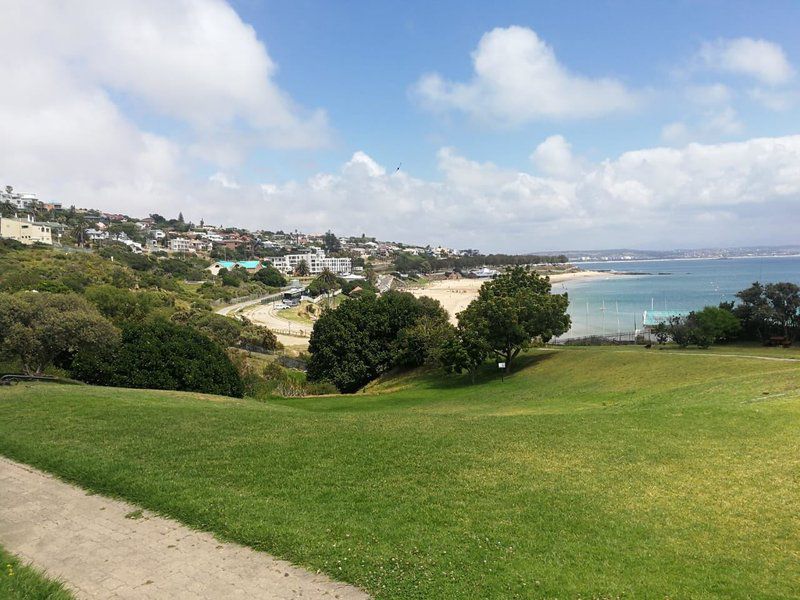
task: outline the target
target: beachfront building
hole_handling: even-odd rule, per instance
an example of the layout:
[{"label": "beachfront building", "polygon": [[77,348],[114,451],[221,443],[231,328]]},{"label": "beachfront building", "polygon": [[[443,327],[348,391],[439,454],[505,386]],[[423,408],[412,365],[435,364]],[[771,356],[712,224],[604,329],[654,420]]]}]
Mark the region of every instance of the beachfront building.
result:
[{"label": "beachfront building", "polygon": [[271,257],[267,259],[276,269],[286,274],[292,274],[301,262],[306,262],[310,274],[315,275],[320,273],[327,269],[336,274],[343,274],[350,273],[352,269],[352,260],[349,258],[326,257],[324,250],[318,248],[316,251],[302,254],[293,254],[276,257]]},{"label": "beachfront building", "polygon": [[215,276],[223,269],[227,269],[229,271],[236,267],[244,268],[250,274],[254,274],[263,268],[263,264],[259,260],[241,261],[217,261],[205,269],[209,271]]},{"label": "beachfront building", "polygon": [[682,318],[688,316],[689,311],[681,310],[645,310],[643,314],[642,323],[643,332],[648,333],[652,332],[654,328],[661,324],[669,325],[672,320],[676,318]]},{"label": "beachfront building", "polygon": [[26,245],[32,245],[36,243],[53,245],[51,227],[42,223],[35,222],[31,216],[26,219],[0,217],[0,238],[9,239],[14,240]]}]

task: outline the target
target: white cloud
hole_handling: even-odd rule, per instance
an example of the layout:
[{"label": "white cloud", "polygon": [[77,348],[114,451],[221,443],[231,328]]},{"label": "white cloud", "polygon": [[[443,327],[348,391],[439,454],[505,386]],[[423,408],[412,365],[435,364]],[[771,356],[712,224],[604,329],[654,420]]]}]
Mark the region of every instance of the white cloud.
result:
[{"label": "white cloud", "polygon": [[618,80],[610,78],[592,78],[572,73],[558,61],[553,50],[532,29],[516,26],[505,28],[497,28],[483,35],[472,57],[475,74],[472,80],[466,83],[446,81],[436,73],[423,76],[412,90],[424,105],[434,110],[460,110],[480,120],[495,120],[508,125],[545,118],[588,118],[633,109],[638,103],[637,94],[630,91]]},{"label": "white cloud", "polygon": [[698,57],[701,64],[708,68],[752,77],[770,85],[782,84],[787,82],[794,76],[794,70],[780,45],[766,40],[743,37],[734,39],[725,39],[704,43],[701,48]]},{"label": "white cloud", "polygon": [[553,176],[566,162],[544,160],[563,153],[567,141],[552,137],[539,146],[541,163],[558,165],[546,177],[471,160],[446,147],[438,152],[439,180],[425,180],[400,172],[390,172],[360,151],[337,172],[318,174],[306,180],[226,191],[229,200],[216,194],[204,203],[206,220],[225,219],[232,223],[248,222],[273,229],[334,230],[342,234],[370,232],[385,238],[496,250],[523,251],[619,245],[621,239],[627,245],[657,247],[722,244],[728,245],[769,240],[773,243],[790,243],[795,235],[785,224],[796,221],[800,206],[800,135],[720,144],[690,144],[681,148],[651,148],[634,151],[594,164],[571,156],[581,169]]},{"label": "white cloud", "polygon": [[741,134],[745,128],[736,111],[730,105],[717,108],[709,109],[701,114],[699,120],[692,125],[679,121],[669,123],[662,128],[661,135],[663,141],[672,145],[681,145],[694,141],[715,141],[732,137]]},{"label": "white cloud", "polygon": [[728,86],[719,83],[704,85],[696,85],[687,87],[685,91],[685,95],[687,99],[696,104],[706,106],[710,106],[722,104],[727,104],[732,100],[733,94]]},{"label": "white cloud", "polygon": [[[120,0],[109,2],[94,0],[68,3],[44,1],[0,4],[0,78],[5,92],[0,95],[0,181],[70,204],[98,206],[127,211],[154,210],[165,204],[185,207],[189,201],[186,169],[193,156],[228,166],[258,147],[314,147],[327,142],[328,131],[323,112],[302,112],[274,82],[276,67],[250,25],[244,24],[230,6],[220,0],[179,0],[175,2]],[[140,124],[155,122],[170,135],[157,134]]]},{"label": "white cloud", "polygon": [[753,88],[748,91],[748,96],[752,99],[768,109],[776,111],[783,111],[790,110],[800,102],[800,92],[794,91],[779,91],[771,89]]},{"label": "white cloud", "polygon": [[216,184],[228,189],[238,190],[242,187],[238,182],[231,178],[223,172],[218,172],[209,177],[209,181]]},{"label": "white cloud", "polygon": [[581,173],[582,169],[580,162],[573,155],[571,146],[562,135],[555,135],[549,137],[536,148],[530,158],[539,171],[548,176],[565,179],[570,179]]}]

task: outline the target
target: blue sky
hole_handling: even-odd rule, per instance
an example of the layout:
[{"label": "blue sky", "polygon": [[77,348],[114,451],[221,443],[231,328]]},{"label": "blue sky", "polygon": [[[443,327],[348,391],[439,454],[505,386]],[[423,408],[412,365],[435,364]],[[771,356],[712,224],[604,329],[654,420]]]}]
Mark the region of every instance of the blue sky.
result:
[{"label": "blue sky", "polygon": [[[333,169],[355,150],[363,149],[383,165],[400,163],[420,176],[435,177],[435,154],[441,145],[454,146],[475,159],[523,169],[534,146],[549,135],[562,134],[571,141],[575,149],[597,160],[632,149],[659,145],[664,124],[684,117],[686,108],[666,97],[651,108],[606,119],[541,121],[521,127],[496,129],[455,117],[443,119],[425,112],[409,96],[409,89],[424,72],[437,71],[453,79],[468,79],[472,73],[470,55],[482,35],[493,28],[519,24],[533,29],[554,48],[560,61],[576,72],[596,77],[612,76],[636,87],[674,88],[675,70],[690,60],[704,41],[720,38],[755,37],[779,42],[789,56],[800,56],[800,38],[797,34],[800,6],[797,2],[744,3],[740,2],[679,2],[671,3],[613,2],[540,3],[522,2],[465,3],[461,2],[254,2],[245,0],[233,4],[244,20],[254,26],[281,68],[276,79],[301,105],[325,108],[337,133],[335,144],[329,153],[320,153],[281,164],[289,176],[307,175],[317,168]],[[786,134],[787,114],[771,112],[747,100],[741,104],[748,132],[754,136]],[[696,80],[711,82],[721,78],[700,76]],[[282,155],[270,155],[266,168]],[[797,111],[790,119],[798,123]]]},{"label": "blue sky", "polygon": [[503,251],[630,246],[655,248],[795,242],[800,209],[800,4],[793,2],[542,2],[281,2],[205,0],[87,2],[69,8],[48,0],[3,3],[0,14],[0,75],[17,94],[0,98],[0,135],[12,151],[0,157],[0,181],[53,200],[137,214],[182,212],[188,217],[228,225],[374,235],[404,241]]}]

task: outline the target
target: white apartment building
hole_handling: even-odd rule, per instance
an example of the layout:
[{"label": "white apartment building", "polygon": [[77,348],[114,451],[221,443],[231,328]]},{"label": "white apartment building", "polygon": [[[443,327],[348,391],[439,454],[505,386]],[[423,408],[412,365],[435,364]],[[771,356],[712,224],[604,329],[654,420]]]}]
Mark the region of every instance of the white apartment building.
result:
[{"label": "white apartment building", "polygon": [[13,191],[9,192],[4,189],[0,189],[0,203],[9,203],[14,209],[28,209],[38,203],[38,198],[32,194],[22,194]]},{"label": "white apartment building", "polygon": [[38,243],[53,245],[51,228],[45,224],[34,222],[32,218],[24,219],[0,217],[0,238],[12,239],[27,245],[32,245]]},{"label": "white apartment building", "polygon": [[183,238],[174,238],[169,241],[169,250],[173,252],[193,252],[194,250],[191,241],[187,239]]},{"label": "white apartment building", "polygon": [[327,269],[333,273],[340,274],[350,273],[352,269],[352,262],[350,258],[342,258],[326,257],[324,250],[318,248],[315,252],[299,254],[293,254],[277,257],[271,257],[266,259],[277,269],[285,274],[289,274],[293,273],[300,262],[306,262],[308,266],[310,275],[315,275],[320,273]]}]

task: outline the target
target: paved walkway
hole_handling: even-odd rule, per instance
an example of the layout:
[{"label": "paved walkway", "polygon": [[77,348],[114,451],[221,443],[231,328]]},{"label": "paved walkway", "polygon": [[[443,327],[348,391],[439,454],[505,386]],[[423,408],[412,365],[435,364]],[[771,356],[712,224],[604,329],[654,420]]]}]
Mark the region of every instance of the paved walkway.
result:
[{"label": "paved walkway", "polygon": [[306,571],[249,548],[216,540],[211,534],[194,531],[174,521],[160,517],[123,502],[94,495],[27,466],[0,457],[0,545],[64,582],[80,599],[116,599],[277,599],[318,598],[352,600],[369,598],[365,593],[355,588]]}]

